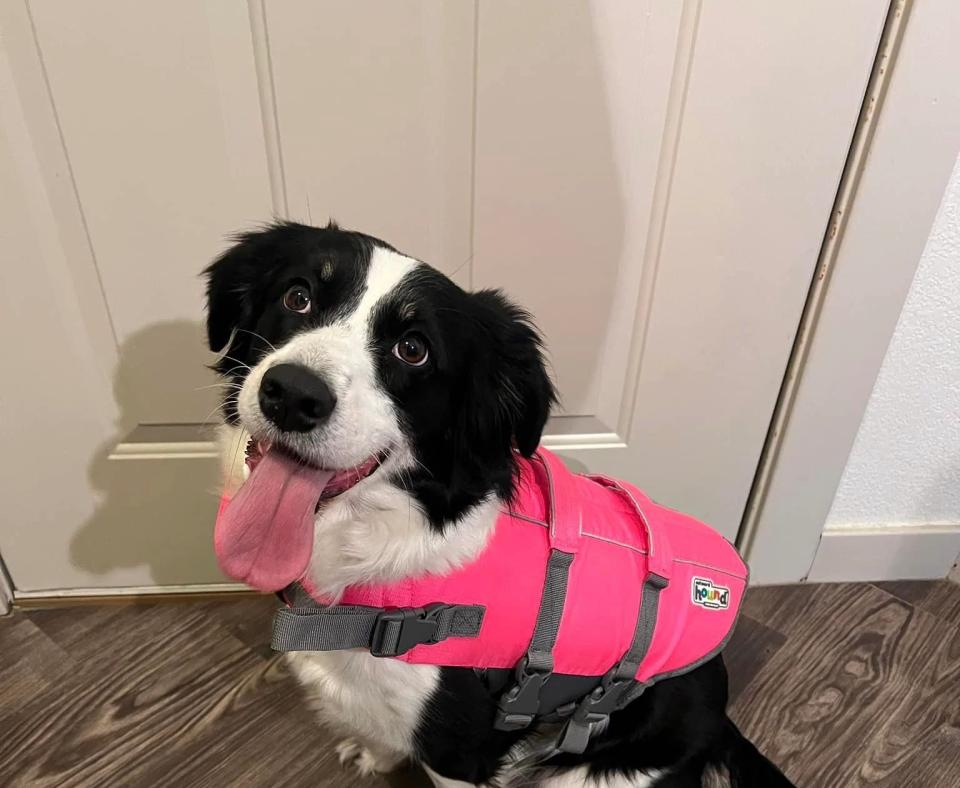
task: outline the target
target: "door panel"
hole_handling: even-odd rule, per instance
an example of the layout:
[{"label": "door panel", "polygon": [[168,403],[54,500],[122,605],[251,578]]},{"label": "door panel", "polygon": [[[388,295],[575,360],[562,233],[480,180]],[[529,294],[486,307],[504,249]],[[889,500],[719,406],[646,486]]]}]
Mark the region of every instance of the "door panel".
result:
[{"label": "door panel", "polygon": [[[632,333],[646,232],[643,218],[649,215],[670,88],[681,5],[663,4],[652,12],[642,3],[555,3],[539,0],[518,5],[481,4],[478,37],[476,180],[474,286],[503,287],[530,309],[545,332],[566,415],[596,417],[603,432],[616,432],[619,401],[600,404],[604,389],[623,390],[625,335]],[[604,359],[610,341],[614,358]]]},{"label": "door panel", "polygon": [[656,284],[650,297],[630,435],[639,459],[637,472],[652,493],[714,523],[732,539],[740,522],[816,262],[886,14],[884,4],[866,0],[842,4],[812,3],[773,4],[757,0],[727,5],[704,2],[699,22],[658,259],[654,259]]},{"label": "door panel", "polygon": [[266,10],[284,180],[289,212],[298,219],[323,224],[331,217],[344,226],[361,228],[465,281],[469,276],[470,255],[474,42],[474,3],[467,0],[384,3],[373,0],[345,3],[287,2],[268,2]]},{"label": "door panel", "polygon": [[0,548],[19,592],[48,589],[221,583],[210,547],[218,474],[213,453],[198,446],[179,454],[164,436],[154,437],[150,452],[134,455],[121,449],[139,425],[207,422],[218,400],[202,342],[200,268],[224,246],[226,232],[269,216],[271,206],[247,11],[237,4],[183,2],[132,6],[122,2],[75,4],[38,2],[2,4],[4,90],[0,94],[3,141],[2,215],[4,246],[2,330],[7,337],[24,337],[5,352],[5,388],[1,438],[18,471],[3,480],[8,515],[0,526]]},{"label": "door panel", "polygon": [[[146,330],[155,335],[157,325],[171,320],[198,323],[203,308],[197,275],[202,264],[225,245],[226,234],[266,218],[272,210],[248,12],[242,3],[182,1],[145,4],[101,1],[89,3],[33,2],[30,6],[37,40],[99,276],[119,344]],[[161,335],[159,345],[148,337],[139,347],[143,367],[123,404],[136,422],[189,422],[202,420],[215,404],[211,391],[197,387],[214,382],[205,369],[199,333],[189,341],[190,352],[174,353]],[[165,374],[150,377],[148,370],[159,365]]]},{"label": "door panel", "polygon": [[201,267],[224,248],[227,234],[278,214],[322,224],[329,217],[383,237],[473,287],[500,287],[532,311],[545,332],[563,405],[545,439],[574,465],[630,478],[665,503],[692,512],[734,536],[752,478],[870,67],[886,8],[866,0],[837,5],[823,0],[785,9],[754,0],[717,4],[616,0],[571,2],[263,2],[71,3],[13,1],[0,5],[0,176],[5,252],[21,264],[2,267],[0,328],[11,338],[30,328],[29,343],[16,342],[4,367],[18,384],[1,391],[0,436],[19,469],[2,481],[11,519],[0,524],[0,548],[20,593],[65,588],[199,584],[220,581],[210,545],[217,491],[215,450],[206,433],[218,400],[203,344]]},{"label": "door panel", "polygon": [[875,2],[793,4],[789,8],[762,2],[664,4],[621,2],[556,4],[543,0],[522,5],[481,4],[479,26],[474,283],[503,286],[531,308],[546,333],[563,400],[563,414],[552,422],[548,442],[576,464],[636,480],[655,498],[709,521],[733,539],[742,514],[857,116],[887,9]]}]

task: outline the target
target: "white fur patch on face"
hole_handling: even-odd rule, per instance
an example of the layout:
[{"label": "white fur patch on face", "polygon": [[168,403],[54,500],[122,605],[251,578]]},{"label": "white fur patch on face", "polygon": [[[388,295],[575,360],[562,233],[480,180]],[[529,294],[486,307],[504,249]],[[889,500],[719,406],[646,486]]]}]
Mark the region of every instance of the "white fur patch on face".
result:
[{"label": "white fur patch on face", "polygon": [[[346,469],[361,464],[371,456],[387,449],[400,454],[406,444],[392,400],[379,384],[370,345],[371,316],[380,301],[394,291],[404,278],[422,264],[418,261],[382,247],[375,247],[371,255],[363,295],[354,311],[337,322],[299,334],[276,351],[263,358],[248,375],[238,398],[238,413],[245,427],[260,438],[282,442],[302,457],[322,467],[333,469]],[[262,415],[258,400],[260,382],[267,369],[279,363],[293,363],[306,367],[322,378],[336,395],[337,403],[328,421],[320,428],[308,434],[281,433]]]}]

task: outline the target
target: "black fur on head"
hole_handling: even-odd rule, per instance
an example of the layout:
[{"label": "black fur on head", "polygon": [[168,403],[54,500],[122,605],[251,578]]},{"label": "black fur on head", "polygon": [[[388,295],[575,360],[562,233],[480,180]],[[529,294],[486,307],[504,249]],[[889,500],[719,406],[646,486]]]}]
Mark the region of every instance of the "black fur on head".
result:
[{"label": "black fur on head", "polygon": [[[401,427],[417,464],[395,475],[392,482],[414,495],[436,528],[456,519],[491,493],[505,501],[512,495],[517,453],[530,457],[538,445],[556,393],[545,369],[541,339],[527,314],[498,291],[466,292],[441,273],[421,263],[379,298],[365,319],[365,337],[356,352],[370,353],[379,388],[393,403]],[[379,239],[330,226],[322,229],[286,222],[239,236],[237,243],[207,269],[208,335],[211,349],[220,352],[231,344],[214,368],[234,382],[242,384],[250,368],[294,336],[342,321],[355,314],[368,286],[367,277],[376,248],[395,251]],[[425,337],[430,349],[429,362],[421,367],[405,366],[392,351],[399,339],[412,330]],[[284,310],[279,302],[292,281],[310,283],[318,307],[307,317]],[[236,420],[235,396],[227,396],[223,405],[226,418]],[[323,343],[323,331],[317,331],[317,343]]]},{"label": "black fur on head", "polygon": [[[425,266],[406,279],[401,286],[378,306],[371,323],[372,345],[378,361],[380,378],[404,418],[404,428],[420,466],[411,473],[404,473],[402,483],[414,492],[437,523],[455,518],[491,491],[506,501],[512,493],[516,451],[529,458],[537,448],[555,396],[554,388],[545,370],[541,338],[527,314],[498,291],[465,292],[440,273]],[[397,335],[412,327],[424,334],[431,345],[434,360],[431,368],[420,375],[391,363],[389,348]]]},{"label": "black fur on head", "polygon": [[[362,294],[371,252],[375,246],[390,248],[385,242],[362,233],[341,231],[333,221],[324,229],[284,221],[235,236],[233,245],[205,269],[207,305],[207,336],[210,349],[222,355],[214,365],[215,371],[237,384],[242,383],[249,369],[262,357],[301,331],[330,322],[357,302]],[[282,308],[280,300],[292,281],[304,281],[311,284],[319,300],[317,313],[308,321]],[[223,400],[224,417],[231,423],[236,420],[236,392]],[[328,269],[333,273],[328,279],[323,276]]]}]

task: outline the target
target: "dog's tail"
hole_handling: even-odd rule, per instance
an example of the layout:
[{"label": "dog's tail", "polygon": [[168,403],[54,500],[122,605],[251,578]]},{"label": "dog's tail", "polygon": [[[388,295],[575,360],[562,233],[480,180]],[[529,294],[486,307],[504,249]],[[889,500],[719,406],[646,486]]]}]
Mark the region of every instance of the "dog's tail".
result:
[{"label": "dog's tail", "polygon": [[723,760],[729,774],[731,788],[796,788],[792,782],[745,737],[731,720],[727,719],[724,735],[724,753]]}]

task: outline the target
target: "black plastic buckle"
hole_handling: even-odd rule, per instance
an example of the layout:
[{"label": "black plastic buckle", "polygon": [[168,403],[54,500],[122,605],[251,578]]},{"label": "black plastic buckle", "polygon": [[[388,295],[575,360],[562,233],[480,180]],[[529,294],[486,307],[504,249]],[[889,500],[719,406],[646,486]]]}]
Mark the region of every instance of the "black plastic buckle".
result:
[{"label": "black plastic buckle", "polygon": [[531,725],[540,707],[540,693],[544,684],[551,674],[550,670],[543,672],[530,670],[526,658],[518,666],[516,683],[501,696],[494,722],[494,728],[503,731],[513,731],[525,729]]},{"label": "black plastic buckle", "polygon": [[394,657],[404,654],[416,645],[436,643],[440,623],[438,615],[449,606],[441,603],[435,603],[421,608],[399,608],[382,611],[376,618],[371,636],[370,653],[378,657]]},{"label": "black plastic buckle", "polygon": [[573,715],[567,722],[561,735],[558,747],[563,752],[579,754],[584,752],[592,735],[606,727],[611,713],[616,710],[621,699],[627,688],[633,684],[633,680],[610,680],[595,688],[580,701]]}]

